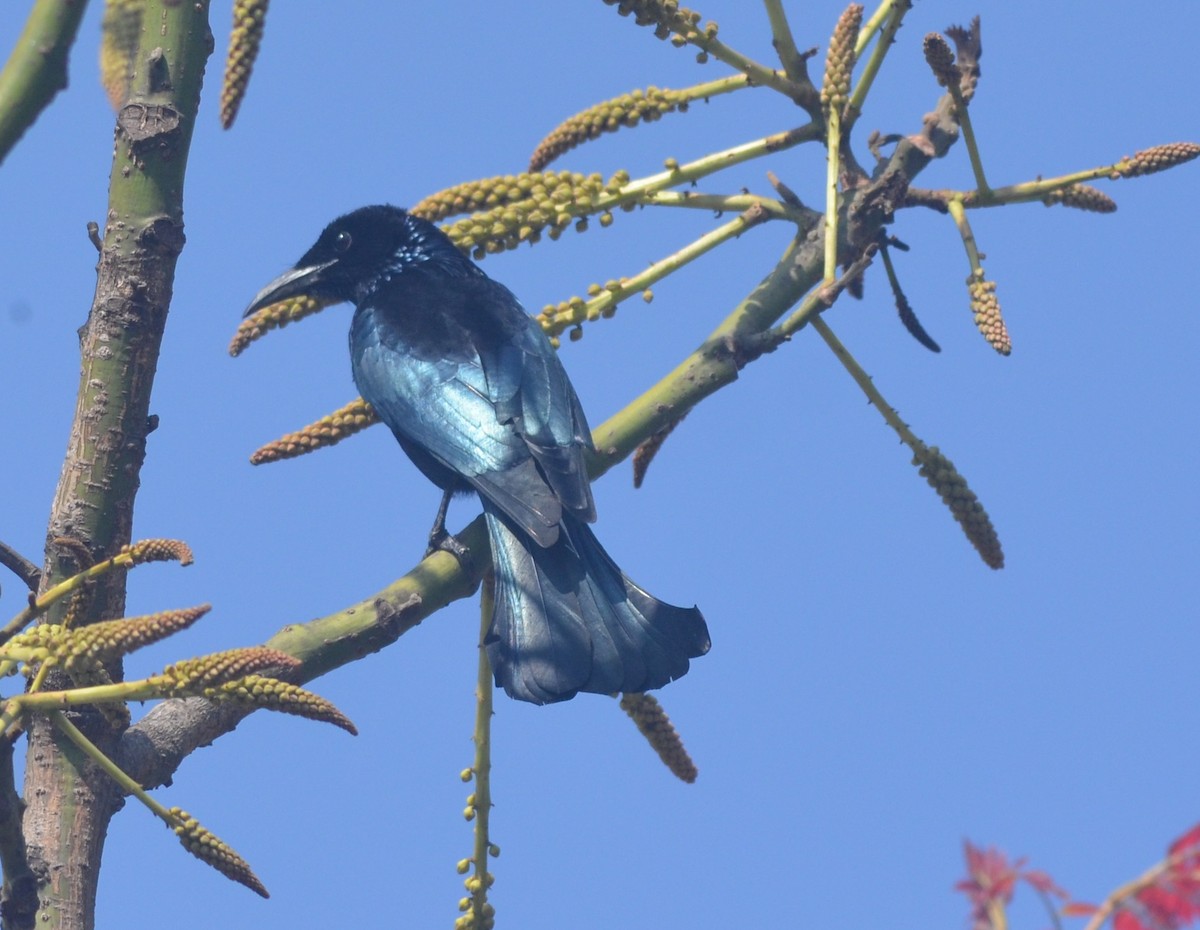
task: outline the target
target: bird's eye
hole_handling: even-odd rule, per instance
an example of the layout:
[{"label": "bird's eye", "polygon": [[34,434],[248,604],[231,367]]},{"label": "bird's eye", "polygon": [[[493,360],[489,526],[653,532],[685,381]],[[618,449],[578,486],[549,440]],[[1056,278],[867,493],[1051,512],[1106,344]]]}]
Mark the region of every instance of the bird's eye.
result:
[{"label": "bird's eye", "polygon": [[337,233],[334,239],[333,247],[336,252],[343,253],[348,251],[352,244],[352,237],[349,232],[344,230]]}]

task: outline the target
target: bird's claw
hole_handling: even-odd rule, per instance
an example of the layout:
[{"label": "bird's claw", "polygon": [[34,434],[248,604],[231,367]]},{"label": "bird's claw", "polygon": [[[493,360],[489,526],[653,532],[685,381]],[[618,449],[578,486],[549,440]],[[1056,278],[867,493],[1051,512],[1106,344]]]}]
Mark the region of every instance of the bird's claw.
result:
[{"label": "bird's claw", "polygon": [[474,567],[470,549],[455,536],[443,529],[437,533],[431,533],[424,557],[426,558],[438,551],[443,551],[447,552],[455,557],[464,571],[469,574],[473,573]]}]

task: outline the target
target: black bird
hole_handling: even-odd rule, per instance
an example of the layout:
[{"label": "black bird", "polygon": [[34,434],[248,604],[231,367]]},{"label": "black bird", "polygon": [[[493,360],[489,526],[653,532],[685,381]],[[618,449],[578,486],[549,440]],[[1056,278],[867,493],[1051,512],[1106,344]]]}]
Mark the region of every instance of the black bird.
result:
[{"label": "black bird", "polygon": [[396,206],[366,206],[332,222],[298,263],[262,290],[246,310],[247,315],[284,298],[306,295],[357,305],[350,331],[351,368],[356,386],[422,473],[445,492],[430,541],[446,540],[444,518],[450,494],[475,490],[483,504],[494,562],[495,608],[486,644],[496,680],[512,698],[541,704],[569,699],[579,692],[641,692],[662,686],[688,672],[689,659],[707,653],[711,641],[700,610],[676,607],[657,600],[626,577],[599,544],[588,525],[596,516],[584,456],[592,447],[591,435],[574,389],[548,339],[509,290],[486,275],[435,226]]}]

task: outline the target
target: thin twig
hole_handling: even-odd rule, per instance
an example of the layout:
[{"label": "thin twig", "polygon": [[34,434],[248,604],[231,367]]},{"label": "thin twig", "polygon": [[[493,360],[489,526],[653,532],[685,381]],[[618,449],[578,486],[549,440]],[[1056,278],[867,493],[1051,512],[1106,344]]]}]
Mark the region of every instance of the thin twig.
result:
[{"label": "thin twig", "polygon": [[0,542],[0,564],[10,569],[30,591],[36,591],[40,582],[41,570],[33,563],[21,555],[5,543]]},{"label": "thin twig", "polygon": [[798,84],[810,83],[806,65],[807,58],[800,53],[789,25],[781,0],[764,0],[772,32],[773,44],[789,79]]},{"label": "thin twig", "polygon": [[[878,41],[872,51],[853,90],[845,111],[845,131],[849,131],[860,116],[866,98],[887,54],[890,50],[905,15],[911,8],[911,0],[886,0],[872,18],[872,23],[886,7],[890,7]],[[860,57],[865,46],[861,38],[868,33],[865,26],[860,35],[859,44],[856,48],[856,57]]]}]

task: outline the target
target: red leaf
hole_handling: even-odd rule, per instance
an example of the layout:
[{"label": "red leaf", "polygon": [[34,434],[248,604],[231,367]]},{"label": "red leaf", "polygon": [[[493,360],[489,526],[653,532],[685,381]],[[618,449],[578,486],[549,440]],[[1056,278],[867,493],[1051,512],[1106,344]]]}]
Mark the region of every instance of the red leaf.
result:
[{"label": "red leaf", "polygon": [[1063,889],[1056,885],[1052,878],[1042,870],[1023,870],[1019,876],[1031,886],[1043,894],[1060,898],[1065,900],[1070,897]]},{"label": "red leaf", "polygon": [[1184,834],[1173,842],[1169,848],[1169,854],[1173,856],[1190,847],[1194,847],[1200,844],[1200,824],[1197,824]]},{"label": "red leaf", "polygon": [[1169,848],[1168,864],[1157,876],[1153,882],[1142,888],[1129,898],[1118,903],[1113,923],[1114,930],[1178,930],[1200,917],[1200,823],[1174,841]]},{"label": "red leaf", "polygon": [[1112,923],[1113,930],[1147,930],[1146,924],[1145,926],[1138,917],[1127,911],[1121,910],[1116,913]]}]

